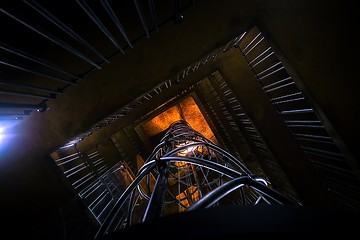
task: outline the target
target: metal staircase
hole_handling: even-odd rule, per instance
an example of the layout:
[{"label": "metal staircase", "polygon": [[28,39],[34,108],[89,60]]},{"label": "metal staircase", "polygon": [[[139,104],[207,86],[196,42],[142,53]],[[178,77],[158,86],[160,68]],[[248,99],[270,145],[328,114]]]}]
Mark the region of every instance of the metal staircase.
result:
[{"label": "metal staircase", "polygon": [[[194,129],[186,122],[181,120],[175,122],[170,126],[162,139],[139,170],[134,180],[123,193],[116,202],[108,216],[102,224],[95,238],[100,238],[127,227],[159,218],[165,216],[200,209],[230,205],[254,205],[283,204],[298,205],[299,203],[289,199],[269,186],[269,182],[265,179],[255,175],[246,167],[244,163],[212,142]],[[150,181],[151,175],[155,176],[156,183]]]},{"label": "metal staircase", "polygon": [[258,27],[254,27],[242,36],[242,40],[238,43],[237,47],[248,63],[256,78],[261,84],[263,89],[268,96],[272,104],[276,107],[278,115],[282,117],[284,122],[291,132],[303,151],[323,178],[327,185],[328,190],[339,202],[341,206],[351,209],[359,209],[360,205],[360,199],[359,192],[360,180],[359,173],[360,168],[356,159],[349,151],[332,125],[326,118],[322,111],[311,98],[296,75],[276,51],[271,43],[271,41]]}]

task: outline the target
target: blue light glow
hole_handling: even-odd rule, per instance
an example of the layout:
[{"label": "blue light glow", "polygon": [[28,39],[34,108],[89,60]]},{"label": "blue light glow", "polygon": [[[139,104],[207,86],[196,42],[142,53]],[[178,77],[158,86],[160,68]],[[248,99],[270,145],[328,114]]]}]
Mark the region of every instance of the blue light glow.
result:
[{"label": "blue light glow", "polygon": [[0,145],[4,137],[4,133],[3,133],[5,129],[2,127],[0,127]]}]

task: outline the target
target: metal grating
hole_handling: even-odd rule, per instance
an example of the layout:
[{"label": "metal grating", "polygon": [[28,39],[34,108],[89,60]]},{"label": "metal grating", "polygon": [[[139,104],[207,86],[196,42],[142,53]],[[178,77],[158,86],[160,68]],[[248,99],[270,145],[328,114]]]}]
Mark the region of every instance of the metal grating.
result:
[{"label": "metal grating", "polygon": [[102,223],[109,213],[116,201],[124,191],[128,185],[133,180],[126,164],[121,161],[110,167],[96,147],[84,153],[77,150],[76,145],[59,150],[54,153],[59,158],[54,158],[54,161],[60,170],[65,181],[69,186],[80,198],[81,203],[86,207],[98,224]]},{"label": "metal grating", "polygon": [[114,56],[120,54],[125,54],[128,49],[134,47],[139,40],[148,38],[164,24],[170,21],[177,22],[182,11],[193,4],[193,1],[156,1],[152,0],[144,1],[137,0],[115,1],[110,0],[92,1],[79,0],[50,2],[45,0],[24,0],[22,1],[2,1],[0,5],[0,29],[7,34],[2,34],[0,40],[0,120],[10,124],[14,121],[25,119],[33,111],[43,112],[47,110],[46,102],[54,100],[69,87],[75,87],[80,80],[85,80],[88,73],[101,69],[103,65],[109,63]]},{"label": "metal grating", "polygon": [[80,192],[91,184],[97,178],[96,174],[90,166],[87,158],[85,154],[80,152],[75,147],[71,148],[67,148],[66,151],[62,150],[58,150],[57,153],[61,157],[53,160],[61,171],[66,180],[76,192]]},{"label": "metal grating", "polygon": [[[265,174],[269,177],[271,183],[280,191],[287,195],[291,198],[298,199],[296,192],[290,184],[286,176],[269,148],[263,139],[250,118],[241,105],[237,97],[225,80],[219,71],[216,71],[210,75],[215,84],[219,86],[218,91],[222,92],[222,95],[225,102],[223,111],[225,118],[232,127],[232,132],[234,132],[238,138],[242,139],[242,145],[246,145],[247,152],[254,152],[246,158],[256,158],[264,170]],[[247,160],[251,162],[251,159]]]},{"label": "metal grating", "polygon": [[346,207],[358,209],[360,206],[360,179],[358,173],[358,166],[354,162],[348,153],[345,154],[336,143],[340,141],[329,134],[329,130],[323,122],[318,113],[319,109],[315,108],[311,102],[300,89],[284,65],[277,56],[270,43],[259,29],[255,27],[248,32],[238,44],[238,48],[247,61],[255,75],[257,80],[261,83],[263,89],[269,97],[270,100],[284,120],[284,122],[291,131],[294,137],[327,183],[329,191],[335,194],[336,198]]}]

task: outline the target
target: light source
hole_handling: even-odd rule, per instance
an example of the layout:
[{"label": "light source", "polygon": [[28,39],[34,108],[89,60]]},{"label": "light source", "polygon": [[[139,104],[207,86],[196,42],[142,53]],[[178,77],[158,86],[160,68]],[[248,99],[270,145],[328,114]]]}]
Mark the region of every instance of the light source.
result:
[{"label": "light source", "polygon": [[197,147],[196,145],[190,145],[194,143],[193,141],[184,141],[186,142],[182,142],[177,145],[176,144],[176,148],[178,148],[183,149],[178,152],[178,156],[182,156],[191,155],[193,152]]},{"label": "light source", "polygon": [[0,144],[3,138],[3,133],[5,129],[4,127],[0,127]]}]

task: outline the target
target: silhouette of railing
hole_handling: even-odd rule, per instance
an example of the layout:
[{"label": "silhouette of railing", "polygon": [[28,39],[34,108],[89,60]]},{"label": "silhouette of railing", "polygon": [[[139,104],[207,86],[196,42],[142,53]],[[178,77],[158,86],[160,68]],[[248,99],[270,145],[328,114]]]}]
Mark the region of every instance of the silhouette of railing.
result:
[{"label": "silhouette of railing", "polygon": [[[182,120],[175,122],[170,126],[162,139],[139,170],[134,180],[119,198],[110,213],[101,226],[95,238],[99,238],[103,236],[138,223],[142,223],[154,219],[171,214],[178,214],[185,211],[194,211],[199,209],[229,205],[288,204],[300,204],[289,199],[272,188],[267,180],[261,177],[253,175],[243,162],[233,156],[196,131],[186,122]],[[156,182],[151,181],[150,173],[155,176]]]}]

